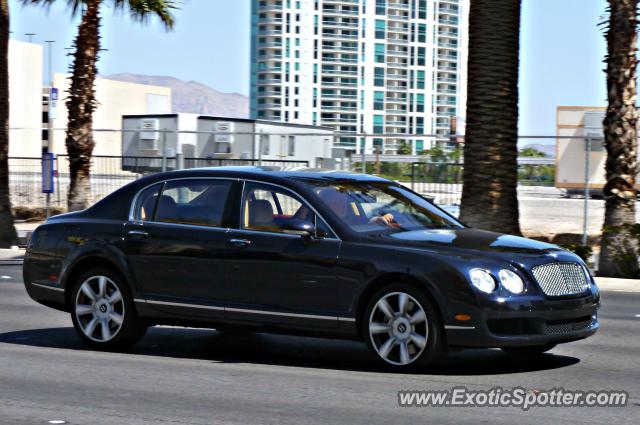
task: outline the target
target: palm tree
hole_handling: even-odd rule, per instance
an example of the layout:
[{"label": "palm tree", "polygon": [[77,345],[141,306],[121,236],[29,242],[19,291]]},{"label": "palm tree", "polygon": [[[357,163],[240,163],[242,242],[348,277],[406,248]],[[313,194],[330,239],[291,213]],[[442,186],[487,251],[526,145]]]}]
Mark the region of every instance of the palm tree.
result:
[{"label": "palm tree", "polygon": [[[152,16],[157,16],[167,29],[172,29],[174,24],[173,10],[177,9],[177,2],[170,0],[62,0],[67,2],[71,9],[73,15],[81,13],[81,21],[75,41],[75,50],[70,87],[66,104],[68,111],[68,125],[66,135],[66,146],[69,157],[70,185],[67,204],[69,211],[82,210],[90,205],[90,175],[91,157],[95,142],[93,136],[93,115],[96,105],[94,84],[97,73],[98,54],[100,50],[100,28],[101,22],[100,9],[103,4],[110,2],[115,10],[127,9],[134,20],[145,22]],[[22,0],[24,4],[37,4],[49,6],[57,0]]]},{"label": "palm tree", "polygon": [[608,106],[604,121],[605,146],[607,150],[606,171],[607,182],[604,189],[606,204],[599,268],[600,273],[607,276],[638,275],[639,270],[637,254],[638,248],[634,241],[635,207],[637,194],[635,187],[638,170],[637,130],[638,112],[636,106],[637,54],[637,24],[638,0],[609,0],[609,19],[606,37],[608,48],[606,63]]},{"label": "palm tree", "polygon": [[17,239],[13,218],[9,193],[8,151],[9,147],[9,91],[8,58],[9,32],[10,21],[8,0],[0,0],[0,127],[0,237],[0,247],[5,248],[15,244]]},{"label": "palm tree", "polygon": [[521,0],[471,0],[470,7],[469,37],[467,121],[464,154],[463,190],[460,215],[461,220],[472,226],[505,233],[520,234],[517,192],[517,155],[519,37]]}]

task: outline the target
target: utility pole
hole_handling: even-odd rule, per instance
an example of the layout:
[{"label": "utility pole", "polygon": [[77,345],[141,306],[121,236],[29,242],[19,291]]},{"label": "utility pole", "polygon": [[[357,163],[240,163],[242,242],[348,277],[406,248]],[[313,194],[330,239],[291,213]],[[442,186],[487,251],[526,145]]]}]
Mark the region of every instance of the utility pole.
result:
[{"label": "utility pole", "polygon": [[36,33],[25,33],[24,35],[28,37],[28,42],[31,43],[32,43],[33,37],[34,35],[35,37]]},{"label": "utility pole", "polygon": [[[52,115],[54,102],[58,100],[53,98],[58,95],[54,87],[54,82],[52,62],[52,48],[55,41],[53,40],[46,40],[45,42],[48,46],[48,69],[47,73],[49,80],[49,94],[48,103],[47,140],[42,149],[43,155],[43,162],[45,161],[45,157],[49,157],[49,151],[51,147],[51,143],[53,134],[53,120]],[[50,213],[50,192],[46,192],[46,217],[48,220]]]},{"label": "utility pole", "polygon": [[586,246],[588,241],[588,204],[590,196],[589,180],[590,174],[590,156],[592,139],[588,134],[585,141],[586,142],[585,153],[585,160],[584,199],[583,226],[582,245]]},{"label": "utility pole", "polygon": [[365,132],[363,135],[363,143],[361,149],[361,155],[362,159],[361,160],[361,172],[366,175],[366,152],[367,136]]}]

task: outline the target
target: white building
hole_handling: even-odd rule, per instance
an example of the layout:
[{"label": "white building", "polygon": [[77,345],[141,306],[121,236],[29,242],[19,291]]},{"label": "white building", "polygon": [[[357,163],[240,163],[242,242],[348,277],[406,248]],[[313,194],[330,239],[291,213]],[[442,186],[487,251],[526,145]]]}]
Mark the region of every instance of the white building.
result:
[{"label": "white building", "polygon": [[43,50],[41,45],[10,40],[9,45],[9,109],[10,117],[9,150],[9,157],[40,157],[42,150],[42,112]]},{"label": "white building", "polygon": [[[252,116],[262,119],[332,126],[340,133],[350,133],[355,136],[340,137],[339,144],[359,152],[364,140],[355,134],[375,135],[366,138],[366,152],[379,147],[386,153],[394,153],[400,143],[410,143],[413,153],[430,147],[436,139],[419,135],[437,134],[446,143],[451,117],[463,116],[466,103],[466,73],[468,0],[252,0],[252,41],[251,100]],[[375,137],[376,134],[393,135],[397,137]]]},{"label": "white building", "polygon": [[[97,106],[93,116],[94,139],[96,143],[93,154],[122,156],[121,143],[122,116],[133,114],[162,114],[171,113],[171,88],[117,81],[98,77],[95,84]],[[52,125],[54,130],[51,136],[49,150],[57,154],[66,154],[65,138],[68,119],[66,103],[70,84],[69,74],[54,74],[54,87],[58,88],[60,94],[53,116]]]},{"label": "white building", "polygon": [[[588,176],[589,188],[598,191],[604,188],[606,181],[605,165],[607,157],[607,152],[604,143],[603,121],[605,116],[606,107],[558,106],[557,111],[556,173],[555,186],[566,190],[571,193],[581,193],[585,187],[585,177]],[[637,185],[640,190],[640,173],[637,178]]]},{"label": "white building", "polygon": [[[148,114],[123,116],[122,152],[124,156],[139,157],[137,163],[135,159],[128,159],[125,163],[126,169],[133,170],[144,164],[147,168],[141,171],[154,171],[162,166],[161,160],[148,161],[149,157],[161,158],[162,157],[173,158],[182,153],[187,168],[197,166],[257,164],[260,159],[264,165],[269,165],[270,160],[282,166],[283,161],[306,161],[310,167],[319,167],[331,160],[333,143],[333,128],[259,120],[209,116],[199,116],[195,114]],[[175,163],[171,162],[167,168],[174,168]],[[201,161],[208,158],[215,161]]]}]

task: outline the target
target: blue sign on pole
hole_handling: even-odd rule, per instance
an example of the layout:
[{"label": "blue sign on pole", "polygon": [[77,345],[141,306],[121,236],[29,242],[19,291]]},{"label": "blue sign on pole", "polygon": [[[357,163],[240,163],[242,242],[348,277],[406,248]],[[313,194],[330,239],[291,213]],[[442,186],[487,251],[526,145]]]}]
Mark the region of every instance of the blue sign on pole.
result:
[{"label": "blue sign on pole", "polygon": [[42,153],[42,192],[46,194],[50,194],[54,193],[54,170],[55,154],[51,153]]}]

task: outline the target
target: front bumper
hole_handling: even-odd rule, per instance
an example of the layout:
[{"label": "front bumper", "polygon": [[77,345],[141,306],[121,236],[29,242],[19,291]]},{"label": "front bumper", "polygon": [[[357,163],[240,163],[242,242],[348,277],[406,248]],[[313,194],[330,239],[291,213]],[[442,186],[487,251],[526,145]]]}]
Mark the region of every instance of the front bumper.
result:
[{"label": "front bumper", "polygon": [[[597,317],[597,311],[600,305],[600,298],[596,289],[583,296],[561,299],[549,299],[539,295],[516,297],[509,299],[485,299],[476,307],[471,307],[467,304],[456,306],[452,304],[452,316],[445,321],[445,328],[448,344],[452,346],[471,347],[503,347],[528,346],[568,342],[585,338],[595,334],[599,328]],[[470,315],[472,320],[465,323],[455,322],[454,315],[459,312]]]}]

